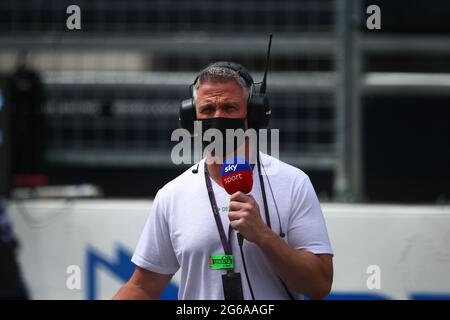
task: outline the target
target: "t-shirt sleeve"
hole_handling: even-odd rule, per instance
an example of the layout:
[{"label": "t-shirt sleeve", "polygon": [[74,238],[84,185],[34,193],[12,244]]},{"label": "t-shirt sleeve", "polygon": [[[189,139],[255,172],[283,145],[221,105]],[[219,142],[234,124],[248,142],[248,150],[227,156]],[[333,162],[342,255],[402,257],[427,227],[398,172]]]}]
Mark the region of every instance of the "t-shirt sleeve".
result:
[{"label": "t-shirt sleeve", "polygon": [[302,181],[295,184],[292,195],[292,205],[287,234],[287,239],[290,246],[296,249],[309,251],[315,254],[333,254],[324,218],[317,196],[309,178],[305,177]]},{"label": "t-shirt sleeve", "polygon": [[152,206],[150,214],[147,220],[131,260],[134,264],[147,270],[162,274],[174,274],[179,268],[179,264],[174,251],[170,237],[169,229],[167,221],[166,207],[158,192],[155,198]]}]

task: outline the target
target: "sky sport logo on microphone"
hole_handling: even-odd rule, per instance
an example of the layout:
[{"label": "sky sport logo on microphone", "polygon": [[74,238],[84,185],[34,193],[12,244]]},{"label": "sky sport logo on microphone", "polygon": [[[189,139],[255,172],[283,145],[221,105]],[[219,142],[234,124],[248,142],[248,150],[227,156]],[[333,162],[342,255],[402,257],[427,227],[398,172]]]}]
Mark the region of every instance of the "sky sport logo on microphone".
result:
[{"label": "sky sport logo on microphone", "polygon": [[224,172],[227,173],[231,171],[235,171],[237,166],[237,164],[234,165],[230,164],[228,165],[226,165],[224,169]]},{"label": "sky sport logo on microphone", "polygon": [[[175,165],[186,164],[194,164],[198,162],[209,155],[215,155],[214,162],[221,164],[225,162],[222,160],[235,155],[230,153],[224,156],[225,150],[238,150],[243,151],[243,143],[247,140],[251,157],[247,162],[252,165],[256,165],[256,158],[258,142],[260,151],[273,157],[279,160],[279,129],[261,129],[257,130],[250,128],[244,131],[243,129],[226,129],[225,137],[221,131],[214,128],[210,128],[203,132],[201,121],[195,121],[193,134],[183,128],[178,128],[173,131],[171,137],[171,141],[179,142],[171,149],[171,160]],[[265,167],[263,173],[268,175],[275,174],[278,170],[278,162],[272,161],[273,164]],[[242,156],[240,159],[246,160]],[[238,153],[239,157],[243,155]]]},{"label": "sky sport logo on microphone", "polygon": [[235,157],[226,160],[221,169],[221,178],[222,184],[227,193],[231,195],[239,191],[246,193],[246,194],[251,192],[253,185],[253,173],[252,168],[248,162],[244,158],[240,157]]}]

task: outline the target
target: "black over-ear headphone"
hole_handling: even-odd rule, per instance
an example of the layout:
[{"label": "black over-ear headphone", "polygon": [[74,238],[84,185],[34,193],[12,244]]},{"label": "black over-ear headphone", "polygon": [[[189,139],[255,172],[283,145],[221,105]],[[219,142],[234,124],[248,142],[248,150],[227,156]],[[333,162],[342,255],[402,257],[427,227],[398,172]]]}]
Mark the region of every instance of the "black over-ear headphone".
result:
[{"label": "black over-ear headphone", "polygon": [[271,112],[267,96],[263,90],[257,90],[253,79],[248,71],[241,65],[237,63],[220,61],[211,64],[200,72],[197,76],[193,84],[190,85],[190,98],[182,101],[179,111],[179,115],[180,127],[189,130],[192,134],[194,130],[194,121],[197,119],[193,94],[194,87],[199,79],[201,73],[205,70],[212,67],[221,67],[230,69],[238,73],[241,78],[243,78],[250,89],[250,94],[248,98],[247,109],[247,117],[249,128],[257,129],[266,128],[270,120]]}]

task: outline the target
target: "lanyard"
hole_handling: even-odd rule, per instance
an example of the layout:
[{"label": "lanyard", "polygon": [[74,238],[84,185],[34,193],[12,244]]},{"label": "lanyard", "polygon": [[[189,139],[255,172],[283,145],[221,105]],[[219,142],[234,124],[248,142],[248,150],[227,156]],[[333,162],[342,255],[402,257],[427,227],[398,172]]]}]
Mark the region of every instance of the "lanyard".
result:
[{"label": "lanyard", "polygon": [[219,234],[224,251],[226,255],[232,255],[232,250],[230,240],[231,230],[231,226],[229,226],[228,234],[228,238],[226,237],[222,222],[220,216],[216,201],[211,182],[210,176],[208,172],[206,163],[205,162],[204,167],[205,179],[207,187],[209,199],[211,204],[211,206]]}]

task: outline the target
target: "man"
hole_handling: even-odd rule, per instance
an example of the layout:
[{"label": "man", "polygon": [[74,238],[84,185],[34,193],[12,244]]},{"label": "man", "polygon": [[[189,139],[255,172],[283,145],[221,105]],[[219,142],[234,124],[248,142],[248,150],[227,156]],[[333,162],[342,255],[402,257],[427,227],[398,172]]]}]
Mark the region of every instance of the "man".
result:
[{"label": "man", "polygon": [[[244,299],[302,299],[304,294],[313,299],[323,299],[331,290],[333,273],[332,258],[333,254],[319,203],[308,176],[300,170],[267,155],[260,153],[262,169],[277,163],[279,171],[267,178],[273,193],[272,197],[268,197],[268,212],[272,215],[273,229],[269,228],[261,210],[263,201],[262,186],[257,183],[259,175],[258,166],[253,168],[254,185],[249,195],[239,192],[229,196],[222,187],[220,178],[221,162],[211,155],[160,189],[155,198],[151,212],[132,259],[137,268],[130,279],[116,294],[115,299],[158,299],[176,271],[181,268],[179,299],[224,299],[225,293],[223,276],[228,270],[212,268],[211,257],[217,254],[224,254],[224,247],[218,232],[220,221],[225,232],[231,227],[235,232],[227,233],[235,263],[234,272],[239,274]],[[195,82],[192,93],[195,103],[195,115],[197,120],[207,122],[211,119],[217,120],[213,126],[222,129],[232,119],[244,119],[244,129],[249,128],[248,103],[252,93],[253,81],[246,70],[236,64],[228,66],[221,63],[215,63],[202,70]],[[206,181],[208,176],[212,179],[212,193],[220,212],[219,222],[215,221]],[[244,253],[239,257],[239,247],[236,231],[245,238],[242,248]],[[238,148],[249,151],[247,139],[245,145]],[[249,270],[243,274],[243,262]],[[285,234],[275,232],[284,229]],[[279,224],[275,212],[279,214]],[[247,159],[250,153],[244,152]]]}]

